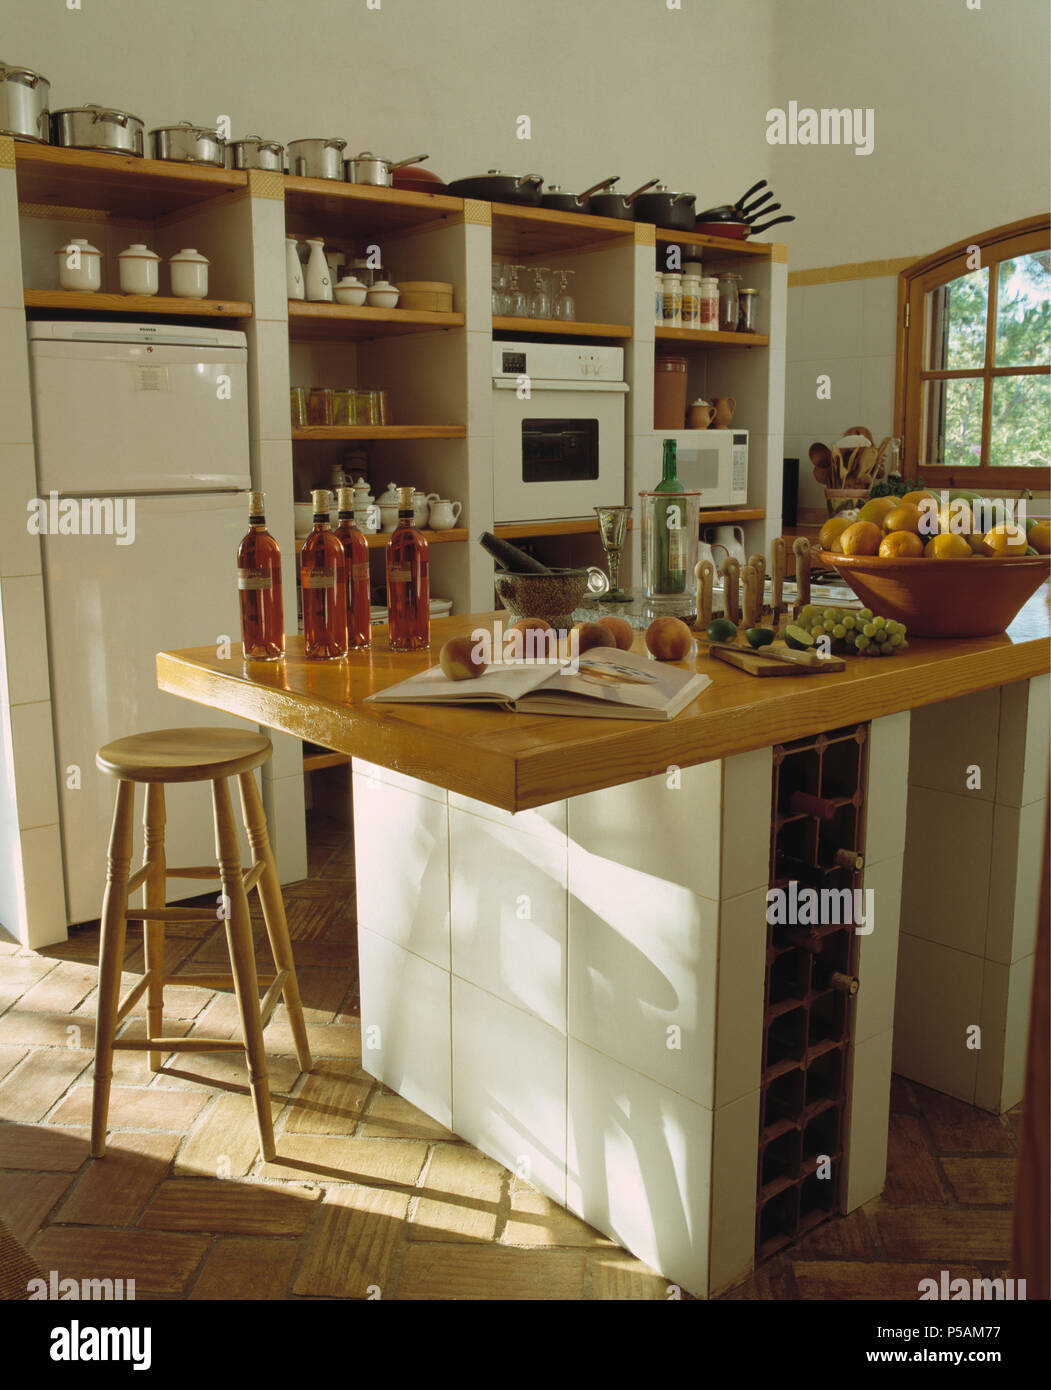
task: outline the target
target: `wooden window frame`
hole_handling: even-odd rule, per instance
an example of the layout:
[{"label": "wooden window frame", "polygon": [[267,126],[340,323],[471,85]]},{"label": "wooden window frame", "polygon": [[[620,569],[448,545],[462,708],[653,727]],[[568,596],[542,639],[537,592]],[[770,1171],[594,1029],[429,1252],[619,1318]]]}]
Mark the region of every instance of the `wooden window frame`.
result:
[{"label": "wooden window frame", "polygon": [[[1051,367],[997,367],[994,363],[998,281],[996,268],[1001,261],[1051,248],[1051,219],[1042,215],[1004,225],[954,244],[916,262],[899,274],[894,415],[894,432],[902,441],[902,471],[907,478],[922,475],[926,483],[940,487],[969,486],[984,488],[996,485],[1008,490],[1028,489],[1042,492],[1051,490],[1051,466],[927,465],[920,463],[923,393],[923,380],[980,378],[984,385],[982,432],[983,449],[988,439],[992,406],[991,382],[997,377],[1031,374],[1051,374]],[[968,258],[975,246],[982,248],[981,266],[990,268],[984,366],[968,370],[926,371],[924,365],[927,295],[932,290],[970,272]]]}]

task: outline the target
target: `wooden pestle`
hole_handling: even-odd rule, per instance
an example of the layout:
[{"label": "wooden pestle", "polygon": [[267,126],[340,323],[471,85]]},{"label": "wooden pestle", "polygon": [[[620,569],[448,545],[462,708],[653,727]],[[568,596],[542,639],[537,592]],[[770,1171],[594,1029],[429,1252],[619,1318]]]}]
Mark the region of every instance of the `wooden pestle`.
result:
[{"label": "wooden pestle", "polygon": [[748,564],[754,568],[757,574],[758,612],[757,621],[761,621],[765,603],[765,577],[766,559],[762,553],[756,553],[748,557]]},{"label": "wooden pestle", "polygon": [[496,561],[506,570],[513,573],[526,573],[551,574],[551,569],[517,547],[489,532],[483,532],[479,537],[479,542]]},{"label": "wooden pestle", "polygon": [[744,622],[747,627],[754,627],[759,625],[761,618],[761,602],[758,587],[758,574],[755,567],[749,562],[742,571],[743,589],[744,594],[743,607]]},{"label": "wooden pestle", "polygon": [[811,549],[809,540],[804,537],[797,537],[792,545],[795,558],[796,579],[798,587],[797,600],[794,610],[794,615],[798,616],[803,606],[810,604],[811,594],[811,583],[810,579],[811,563]]},{"label": "wooden pestle", "polygon": [[726,616],[736,624],[740,621],[740,597],[739,590],[740,564],[734,556],[728,556],[720,571],[724,584],[724,611]]},{"label": "wooden pestle", "polygon": [[695,567],[696,591],[696,607],[697,613],[695,624],[696,629],[706,628],[712,619],[714,574],[714,564],[708,560],[700,560]]},{"label": "wooden pestle", "polygon": [[785,541],[783,537],[775,537],[772,542],[771,553],[772,591],[771,598],[772,620],[772,626],[777,629],[783,609],[783,585],[785,574]]}]

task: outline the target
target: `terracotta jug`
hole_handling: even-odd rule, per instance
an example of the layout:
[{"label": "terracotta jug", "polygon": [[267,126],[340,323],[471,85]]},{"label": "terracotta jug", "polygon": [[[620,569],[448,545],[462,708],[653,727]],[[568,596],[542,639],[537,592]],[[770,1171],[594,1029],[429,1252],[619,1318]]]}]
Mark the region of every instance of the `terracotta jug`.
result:
[{"label": "terracotta jug", "polygon": [[713,401],[714,409],[714,426],[718,429],[728,429],[734,418],[736,403],[734,397],[714,397]]},{"label": "terracotta jug", "polygon": [[698,400],[690,405],[687,414],[687,428],[694,430],[704,430],[710,426],[715,415],[715,411],[712,405],[702,400]]}]

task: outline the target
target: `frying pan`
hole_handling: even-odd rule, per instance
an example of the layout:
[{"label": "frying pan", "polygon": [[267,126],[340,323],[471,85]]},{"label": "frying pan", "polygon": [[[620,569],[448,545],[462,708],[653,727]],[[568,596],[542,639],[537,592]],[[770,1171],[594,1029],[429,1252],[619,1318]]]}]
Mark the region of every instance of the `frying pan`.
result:
[{"label": "frying pan", "polygon": [[781,208],[781,203],[775,203],[767,207],[763,206],[773,194],[768,194],[747,208],[740,208],[735,205],[723,205],[717,208],[707,209],[697,215],[697,222],[739,222],[744,221],[750,223],[761,217],[766,217]]},{"label": "frying pan", "polygon": [[486,175],[455,180],[448,185],[448,192],[454,196],[493,202],[533,206],[540,206],[543,177],[533,174],[519,176],[505,175],[497,170],[489,170]]},{"label": "frying pan", "polygon": [[695,194],[673,192],[664,185],[658,183],[655,189],[638,197],[635,206],[636,221],[649,223],[670,230],[693,231],[696,220]]},{"label": "frying pan", "polygon": [[642,194],[659,182],[659,178],[653,178],[626,196],[614,190],[594,194],[591,198],[589,210],[592,215],[624,220],[634,220],[636,215],[635,200]]},{"label": "frying pan", "polygon": [[698,222],[693,230],[703,235],[743,240],[750,235],[757,235],[777,224],[797,220],[791,215],[784,215],[765,222],[760,225],[752,225],[745,221],[730,222],[726,221]]},{"label": "frying pan", "polygon": [[433,171],[417,165],[394,169],[392,173],[393,188],[409,191],[436,194],[443,194],[447,192],[447,186]]},{"label": "frying pan", "polygon": [[610,188],[616,183],[619,176],[612,176],[594,185],[579,195],[568,193],[556,185],[550,185],[540,198],[542,206],[560,211],[586,214],[591,212],[591,195]]}]

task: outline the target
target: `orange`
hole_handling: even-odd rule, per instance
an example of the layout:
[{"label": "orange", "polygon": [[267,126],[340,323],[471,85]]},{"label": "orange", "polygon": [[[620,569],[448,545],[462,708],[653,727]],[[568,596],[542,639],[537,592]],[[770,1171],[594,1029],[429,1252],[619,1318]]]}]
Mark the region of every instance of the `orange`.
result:
[{"label": "orange", "polygon": [[901,503],[886,512],[882,520],[882,528],[885,535],[894,532],[904,531],[919,534],[920,529],[921,513],[919,507],[910,503]]},{"label": "orange", "polygon": [[819,545],[822,549],[831,550],[839,549],[837,543],[842,532],[852,524],[849,518],[842,516],[836,516],[828,519],[821,528],[818,539]]},{"label": "orange", "polygon": [[929,499],[937,501],[935,495],[928,491],[924,490],[916,490],[905,494],[900,500],[904,503],[916,505],[923,499]]},{"label": "orange", "polygon": [[1028,542],[1024,529],[1017,525],[996,525],[986,532],[982,540],[982,552],[987,556],[999,557],[1025,554]]},{"label": "orange", "polygon": [[880,527],[871,521],[858,521],[844,530],[839,538],[844,556],[873,556],[877,554],[881,539]]},{"label": "orange", "polygon": [[882,496],[877,498],[870,498],[859,511],[857,521],[862,522],[871,522],[880,525],[885,514],[899,505],[900,499],[895,496]]},{"label": "orange", "polygon": [[1044,521],[1040,521],[1030,527],[1028,534],[1028,543],[1041,554],[1051,554],[1051,523]]},{"label": "orange", "polygon": [[925,546],[924,553],[927,558],[938,559],[967,558],[972,556],[972,551],[965,537],[961,535],[950,532],[936,535],[929,540]]},{"label": "orange", "polygon": [[880,544],[878,553],[881,558],[921,558],[924,553],[924,543],[918,535],[911,531],[899,530],[886,535]]}]

